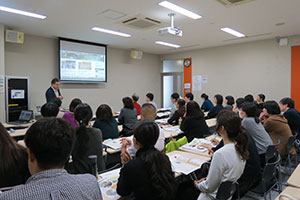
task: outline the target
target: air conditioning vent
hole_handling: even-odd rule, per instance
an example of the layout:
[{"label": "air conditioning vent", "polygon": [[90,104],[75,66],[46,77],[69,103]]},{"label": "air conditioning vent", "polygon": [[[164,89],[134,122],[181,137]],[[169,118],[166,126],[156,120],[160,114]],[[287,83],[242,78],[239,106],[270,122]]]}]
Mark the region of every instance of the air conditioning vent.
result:
[{"label": "air conditioning vent", "polygon": [[220,2],[225,5],[229,5],[230,6],[244,4],[255,0],[217,0]]},{"label": "air conditioning vent", "polygon": [[133,17],[127,18],[128,19],[122,21],[121,23],[126,26],[131,28],[138,29],[142,29],[144,30],[154,28],[160,26],[162,23],[159,21],[158,20],[143,16],[144,15],[138,15]]}]

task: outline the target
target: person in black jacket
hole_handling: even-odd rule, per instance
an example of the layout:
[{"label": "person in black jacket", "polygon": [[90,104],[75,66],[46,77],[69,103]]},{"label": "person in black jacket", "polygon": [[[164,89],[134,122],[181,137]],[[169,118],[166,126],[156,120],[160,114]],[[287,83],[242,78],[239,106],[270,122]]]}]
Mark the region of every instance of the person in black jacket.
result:
[{"label": "person in black jacket", "polygon": [[209,135],[210,133],[209,129],[206,123],[204,118],[204,114],[201,110],[198,103],[194,101],[191,101],[187,103],[186,112],[185,114],[182,122],[180,128],[184,133],[188,140],[188,142],[190,142],[195,138],[202,138],[206,135]]},{"label": "person in black jacket", "polygon": [[63,98],[60,91],[59,86],[60,88],[60,82],[58,78],[53,78],[51,82],[51,85],[47,90],[45,94],[47,103],[48,102],[52,102],[55,98],[58,98],[62,100]]},{"label": "person in black jacket", "polygon": [[289,98],[282,98],[284,99],[280,100],[280,110],[285,113],[283,114],[284,116],[288,121],[288,123],[294,135],[297,134],[297,139],[300,139],[300,113],[299,111],[295,109],[295,103],[293,99]]},{"label": "person in black jacket", "polygon": [[208,119],[215,118],[216,118],[219,112],[224,108],[222,104],[223,104],[223,99],[222,95],[218,94],[214,96],[214,100],[213,100],[216,105],[208,114],[206,118]]},{"label": "person in black jacket", "polygon": [[179,123],[179,119],[182,118],[185,112],[185,101],[182,99],[178,99],[176,105],[177,110],[175,112],[170,118],[168,121],[169,124],[174,125],[178,125]]},{"label": "person in black jacket", "polygon": [[154,122],[145,120],[138,123],[134,130],[133,142],[136,149],[138,150],[134,159],[131,158],[126,150],[128,145],[124,142],[121,149],[121,159],[123,166],[120,172],[120,176],[118,180],[117,189],[117,193],[121,196],[127,196],[132,195],[135,200],[173,200],[176,194],[177,186],[174,172],[172,172],[172,167],[168,157],[156,149],[154,146],[159,136],[159,126]]}]

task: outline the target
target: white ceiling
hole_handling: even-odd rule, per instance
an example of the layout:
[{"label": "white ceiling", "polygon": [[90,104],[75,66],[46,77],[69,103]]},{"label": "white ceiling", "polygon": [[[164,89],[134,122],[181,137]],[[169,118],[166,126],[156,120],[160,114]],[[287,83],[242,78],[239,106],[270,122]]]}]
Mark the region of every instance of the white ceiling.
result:
[{"label": "white ceiling", "polygon": [[[175,21],[175,25],[181,28],[184,32],[182,38],[162,37],[157,35],[157,28],[144,31],[129,28],[117,23],[121,20],[139,14],[159,20],[168,24],[169,20],[168,15],[171,11],[158,5],[161,0],[48,0],[0,0],[0,5],[42,14],[47,16],[47,20],[41,20],[8,13],[0,11],[0,22],[10,28],[30,34],[50,37],[57,36],[89,41],[106,44],[110,46],[129,49],[137,49],[145,52],[157,54],[163,54],[216,46],[221,46],[231,44],[271,38],[286,36],[296,35],[300,34],[300,0],[256,0],[252,2],[238,6],[231,7],[227,7],[223,5],[216,0],[170,0],[170,1],[193,11],[203,16],[202,19],[194,20],[180,14],[176,14]],[[125,38],[92,31],[93,26],[116,30],[131,34],[132,38]],[[108,9],[112,9],[126,14],[126,16],[117,20],[106,19],[98,13]],[[238,39],[219,30],[225,26],[233,28],[249,36],[248,38]],[[173,49],[154,44],[158,40],[180,44],[183,48]],[[286,23],[281,26],[276,26],[277,23]]]}]

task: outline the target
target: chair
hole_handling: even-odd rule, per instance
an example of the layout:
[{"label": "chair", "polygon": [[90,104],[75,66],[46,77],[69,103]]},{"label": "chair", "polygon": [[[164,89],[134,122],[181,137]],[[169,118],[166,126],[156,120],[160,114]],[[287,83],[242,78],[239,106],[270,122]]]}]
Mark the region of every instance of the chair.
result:
[{"label": "chair", "polygon": [[280,143],[280,141],[279,139],[277,144],[269,145],[267,148],[265,155],[265,159],[266,163],[273,162],[275,161],[278,156],[278,147]]},{"label": "chair", "polygon": [[293,157],[295,161],[295,167],[297,164],[297,154],[295,154],[291,153],[291,150],[296,147],[295,146],[296,136],[298,135],[293,135],[295,136],[290,136],[288,140],[288,142],[286,147],[287,153],[288,151],[287,159],[285,163],[285,167],[287,167],[289,172],[291,172],[292,165],[291,167],[291,165]]},{"label": "chair", "polygon": [[[217,192],[216,199],[217,200],[227,200],[231,198],[236,191],[238,191],[238,184],[231,181],[225,181],[227,182],[222,182]],[[238,194],[238,199],[240,199],[239,195],[239,191]]]},{"label": "chair", "polygon": [[280,173],[278,167],[280,163],[281,158],[278,156],[276,161],[271,163],[267,162],[265,166],[263,171],[262,178],[261,182],[253,189],[250,191],[253,193],[263,196],[265,200],[267,199],[266,197],[269,192],[269,194],[270,200],[271,198],[270,191],[277,186],[278,190],[277,192],[280,193],[281,191],[281,185],[279,180],[280,179],[276,177],[277,173]]}]

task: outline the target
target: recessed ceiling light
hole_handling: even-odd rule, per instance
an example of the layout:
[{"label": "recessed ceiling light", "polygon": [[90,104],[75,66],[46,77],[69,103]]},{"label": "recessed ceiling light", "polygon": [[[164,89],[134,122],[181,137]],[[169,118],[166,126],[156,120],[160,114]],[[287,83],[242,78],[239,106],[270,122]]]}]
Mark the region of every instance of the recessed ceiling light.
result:
[{"label": "recessed ceiling light", "polygon": [[228,27],[224,27],[220,29],[225,32],[240,38],[242,37],[246,37],[246,35],[235,30]]},{"label": "recessed ceiling light", "polygon": [[182,14],[193,19],[199,19],[203,17],[193,12],[179,6],[170,2],[166,1],[163,1],[159,3],[159,5],[174,11]]},{"label": "recessed ceiling light", "polygon": [[38,14],[25,11],[15,9],[2,6],[0,6],[0,11],[10,12],[11,13],[18,14],[30,17],[41,19],[46,19],[47,17],[43,15]]},{"label": "recessed ceiling light", "polygon": [[100,32],[102,32],[106,33],[120,36],[125,37],[131,37],[131,35],[129,34],[116,31],[114,31],[102,28],[97,27],[93,27],[92,30]]},{"label": "recessed ceiling light", "polygon": [[154,43],[161,45],[172,47],[176,48],[180,48],[182,46],[179,45],[166,42],[161,41],[157,41]]}]

